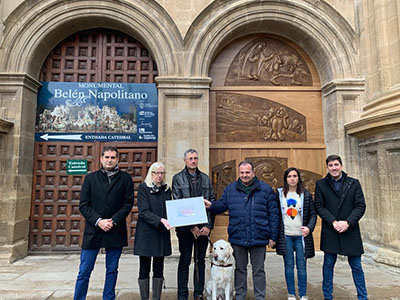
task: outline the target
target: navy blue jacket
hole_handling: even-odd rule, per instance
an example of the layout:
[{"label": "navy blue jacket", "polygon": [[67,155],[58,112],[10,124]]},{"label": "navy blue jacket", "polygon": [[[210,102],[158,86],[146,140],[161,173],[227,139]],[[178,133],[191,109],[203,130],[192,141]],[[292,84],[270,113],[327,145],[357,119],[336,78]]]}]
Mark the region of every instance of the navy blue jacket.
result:
[{"label": "navy blue jacket", "polygon": [[219,214],[229,209],[229,224],[228,229],[229,241],[231,244],[248,247],[255,246],[264,246],[268,244],[270,239],[277,242],[279,223],[279,211],[277,205],[276,196],[271,187],[267,184],[255,178],[255,182],[253,187],[248,196],[240,185],[239,180],[231,184],[226,187],[220,200],[213,202],[209,209],[212,213]]}]

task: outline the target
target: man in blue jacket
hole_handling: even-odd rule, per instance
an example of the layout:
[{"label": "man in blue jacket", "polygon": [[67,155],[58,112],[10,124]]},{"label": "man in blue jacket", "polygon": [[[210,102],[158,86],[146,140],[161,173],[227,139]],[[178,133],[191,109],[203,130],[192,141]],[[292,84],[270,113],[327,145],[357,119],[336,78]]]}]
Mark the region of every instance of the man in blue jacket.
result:
[{"label": "man in blue jacket", "polygon": [[204,201],[207,208],[213,213],[218,214],[223,212],[229,209],[229,223],[228,230],[229,240],[234,250],[234,256],[236,261],[235,276],[235,281],[236,299],[243,300],[246,298],[247,290],[247,274],[248,256],[250,253],[250,260],[252,267],[252,273],[255,299],[265,299],[266,283],[264,265],[266,253],[266,245],[273,247],[277,241],[279,222],[279,213],[275,194],[269,185],[257,179],[253,164],[249,161],[242,161],[239,165],[239,179],[226,187],[220,200],[214,202]]}]

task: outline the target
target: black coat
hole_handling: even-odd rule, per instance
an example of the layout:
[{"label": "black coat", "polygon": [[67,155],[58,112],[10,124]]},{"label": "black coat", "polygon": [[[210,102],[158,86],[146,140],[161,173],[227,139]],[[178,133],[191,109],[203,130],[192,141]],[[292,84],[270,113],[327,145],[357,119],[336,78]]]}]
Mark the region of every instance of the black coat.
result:
[{"label": "black coat", "polygon": [[[335,191],[330,174],[316,183],[315,200],[316,211],[322,220],[321,243],[321,250],[328,253],[350,256],[362,255],[364,252],[359,226],[359,222],[365,211],[366,207],[363,193],[359,182],[357,179],[349,177],[343,172],[343,177],[342,188],[339,194]],[[338,233],[334,228],[332,224],[335,220],[339,221],[344,220],[348,221],[350,225],[349,229],[343,233]]]},{"label": "black coat", "polygon": [[[304,254],[305,258],[311,258],[315,256],[315,250],[313,237],[312,233],[315,228],[317,215],[316,214],[314,203],[312,196],[306,189],[303,195],[304,195],[303,208],[302,225],[306,226],[310,229],[310,233],[304,238]],[[276,250],[277,254],[282,255],[286,255],[286,244],[282,211],[279,195],[277,196],[280,215],[279,233],[278,240],[276,246]]]},{"label": "black coat", "polygon": [[[112,179],[110,184],[107,175],[101,170],[87,175],[82,186],[80,204],[80,211],[86,221],[82,247],[84,249],[90,249],[120,247],[128,246],[127,239],[127,233],[126,218],[132,210],[134,196],[132,179],[130,175],[120,170]],[[106,232],[99,227],[95,225],[99,218],[103,219],[107,219],[111,218],[116,224],[112,229]]]},{"label": "black coat", "polygon": [[[209,176],[197,169],[197,182],[198,186],[197,188],[200,192],[197,194],[193,192],[189,178],[189,174],[186,167],[183,170],[173,176],[172,183],[172,192],[174,200],[193,197],[197,197],[201,196],[205,199],[211,201],[215,201],[215,196]],[[215,216],[211,215],[209,211],[207,211],[208,223],[206,224],[201,224],[197,225],[200,229],[203,226],[208,226],[211,230],[213,227]],[[184,226],[178,227],[176,229],[177,234],[184,233],[191,234],[190,229],[194,226]]]},{"label": "black coat", "polygon": [[139,185],[138,198],[138,204],[139,216],[136,229],[134,244],[134,254],[140,256],[155,257],[168,256],[172,253],[171,248],[170,233],[161,222],[161,218],[167,219],[166,212],[166,201],[171,199],[171,190],[169,189],[165,190],[166,186],[161,187],[158,189],[150,188],[144,183]]}]

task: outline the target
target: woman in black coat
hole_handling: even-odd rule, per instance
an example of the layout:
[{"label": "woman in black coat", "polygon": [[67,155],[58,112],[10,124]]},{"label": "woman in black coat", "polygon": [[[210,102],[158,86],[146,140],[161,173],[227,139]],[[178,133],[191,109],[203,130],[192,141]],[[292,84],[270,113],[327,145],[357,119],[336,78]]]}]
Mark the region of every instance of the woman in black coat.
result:
[{"label": "woman in black coat", "polygon": [[149,299],[149,279],[151,263],[151,258],[153,258],[153,299],[161,299],[161,295],[163,280],[164,257],[171,255],[170,226],[167,219],[166,212],[166,201],[171,199],[171,189],[164,183],[165,173],[165,168],[162,163],[158,162],[152,164],[149,170],[144,183],[139,186],[138,197],[138,203],[139,217],[137,222],[134,245],[134,254],[139,255],[140,265],[138,282],[141,296],[141,299]]},{"label": "woman in black coat", "polygon": [[278,205],[280,208],[280,221],[279,234],[276,248],[277,254],[282,255],[284,259],[285,276],[288,293],[288,300],[296,300],[296,295],[294,275],[294,252],[296,252],[296,266],[298,278],[298,291],[300,300],[304,300],[308,299],[306,295],[307,287],[306,259],[314,257],[315,253],[312,233],[315,227],[316,221],[316,213],[313,200],[311,195],[303,186],[300,172],[295,168],[289,168],[284,173],[284,187],[278,189]]}]

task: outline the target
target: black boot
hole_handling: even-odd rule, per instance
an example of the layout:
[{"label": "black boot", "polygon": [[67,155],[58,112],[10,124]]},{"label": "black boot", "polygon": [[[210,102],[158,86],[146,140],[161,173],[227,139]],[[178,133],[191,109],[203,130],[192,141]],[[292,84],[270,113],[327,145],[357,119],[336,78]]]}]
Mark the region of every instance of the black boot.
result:
[{"label": "black boot", "polygon": [[153,276],[152,296],[152,299],[155,300],[159,300],[161,299],[162,287],[164,279],[165,278],[154,278]]},{"label": "black boot", "polygon": [[148,300],[149,298],[149,278],[145,279],[138,279],[139,288],[140,292],[141,300]]}]

